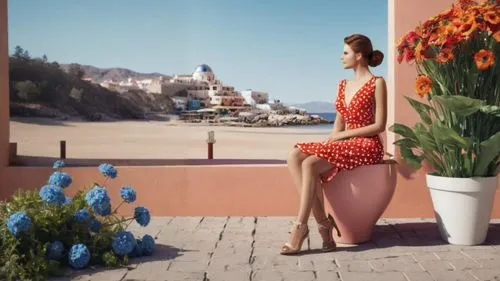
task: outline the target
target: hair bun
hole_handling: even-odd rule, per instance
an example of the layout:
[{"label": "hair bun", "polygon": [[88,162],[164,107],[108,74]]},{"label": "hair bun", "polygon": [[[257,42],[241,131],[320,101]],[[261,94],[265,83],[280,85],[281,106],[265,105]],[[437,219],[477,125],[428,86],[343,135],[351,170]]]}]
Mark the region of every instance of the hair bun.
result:
[{"label": "hair bun", "polygon": [[381,64],[383,60],[384,56],[384,55],[381,51],[377,50],[375,50],[370,54],[368,63],[370,67],[375,67]]}]

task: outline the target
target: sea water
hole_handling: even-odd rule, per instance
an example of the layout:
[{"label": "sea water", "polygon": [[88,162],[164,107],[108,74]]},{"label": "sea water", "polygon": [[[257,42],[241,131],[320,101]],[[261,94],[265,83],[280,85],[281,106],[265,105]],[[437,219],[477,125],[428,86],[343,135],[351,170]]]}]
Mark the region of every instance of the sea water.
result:
[{"label": "sea water", "polygon": [[[315,125],[302,125],[284,126],[280,128],[298,128],[302,129],[321,130],[330,130],[333,128],[333,124],[319,124]],[[334,121],[336,117],[336,113],[307,113],[310,115],[318,115],[327,120],[332,122]]]}]

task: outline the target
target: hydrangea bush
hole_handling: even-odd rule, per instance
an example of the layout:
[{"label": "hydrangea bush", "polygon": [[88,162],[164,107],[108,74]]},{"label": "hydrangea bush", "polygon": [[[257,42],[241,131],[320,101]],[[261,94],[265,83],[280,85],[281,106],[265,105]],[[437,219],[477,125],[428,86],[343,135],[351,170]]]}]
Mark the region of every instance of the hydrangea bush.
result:
[{"label": "hydrangea bush", "polygon": [[[58,160],[53,165],[54,171],[43,186],[37,191],[19,190],[9,202],[0,202],[0,280],[42,280],[52,276],[60,275],[65,267],[80,269],[93,265],[102,265],[108,267],[122,266],[127,264],[129,258],[153,254],[155,245],[154,238],[147,234],[142,237],[136,237],[126,228],[134,221],[144,228],[150,223],[150,211],[144,206],[136,207],[133,215],[129,217],[118,216],[117,212],[120,206],[135,202],[137,198],[136,190],[131,186],[123,186],[120,190],[120,196],[122,200],[114,210],[107,190],[104,184],[95,183],[91,186],[79,191],[71,198],[63,192],[72,182],[71,176],[63,171],[64,161]],[[118,172],[111,164],[105,163],[98,166],[98,170],[104,178],[104,183],[117,177]]]}]

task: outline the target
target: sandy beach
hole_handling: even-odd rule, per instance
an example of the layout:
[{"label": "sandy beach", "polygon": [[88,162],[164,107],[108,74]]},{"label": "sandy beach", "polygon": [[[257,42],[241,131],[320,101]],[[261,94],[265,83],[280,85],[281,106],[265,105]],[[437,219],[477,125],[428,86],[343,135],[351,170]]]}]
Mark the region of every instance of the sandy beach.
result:
[{"label": "sandy beach", "polygon": [[325,139],[331,131],[331,125],[315,127],[281,127],[249,128],[213,126],[155,121],[84,122],[74,121],[60,121],[38,118],[12,118],[10,122],[10,141],[18,144],[18,155],[59,157],[59,140],[67,140],[67,158],[83,158],[87,159],[96,158],[131,159],[202,159],[207,157],[207,139],[209,131],[214,131],[216,142],[214,146],[214,159],[266,159],[285,160],[290,149],[296,142],[307,141],[320,141]]}]

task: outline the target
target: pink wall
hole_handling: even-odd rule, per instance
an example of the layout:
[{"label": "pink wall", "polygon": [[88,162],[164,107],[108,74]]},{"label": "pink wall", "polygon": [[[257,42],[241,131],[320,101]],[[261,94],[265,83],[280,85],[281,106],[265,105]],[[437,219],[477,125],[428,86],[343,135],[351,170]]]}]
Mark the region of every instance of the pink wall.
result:
[{"label": "pink wall", "polygon": [[[107,181],[106,186],[114,204],[120,201],[118,189],[124,185],[132,185],[137,189],[138,199],[132,206],[143,204],[149,208],[154,215],[212,215],[216,216],[233,215],[289,215],[295,213],[298,201],[298,197],[286,170],[282,165],[263,165],[211,166],[171,166],[117,167],[119,174],[117,178]],[[33,168],[9,167],[7,171],[8,176],[0,181],[0,186],[10,187],[13,182],[17,187],[38,188],[45,184],[52,171],[47,168]],[[66,195],[73,195],[77,190],[94,182],[102,183],[104,178],[100,175],[95,167],[86,167],[82,168],[71,168],[65,169],[74,179],[72,184],[66,191]],[[0,197],[8,196],[13,192],[13,188],[3,188]],[[134,211],[130,208],[120,208],[125,213],[130,213]]]},{"label": "pink wall", "polygon": [[[159,216],[163,215],[250,216],[294,216],[298,210],[298,196],[285,165],[223,165],[219,166],[203,165],[191,166],[118,166],[118,177],[105,183],[114,204],[120,203],[118,188],[124,185],[133,185],[138,193],[138,200],[133,204],[120,209],[123,214],[131,214],[133,206],[143,204],[149,208],[153,214]],[[398,183],[394,197],[382,217],[392,218],[419,217],[433,217],[433,214],[428,193],[419,191],[425,186],[406,186]],[[8,167],[4,176],[0,180],[0,198],[7,198],[18,188],[38,188],[45,184],[51,172],[50,168],[30,167]],[[73,177],[73,183],[66,191],[66,195],[72,195],[79,189],[90,186],[94,182],[103,183],[103,178],[98,172],[96,167],[79,167],[64,169]],[[500,218],[500,193],[497,193],[493,217]]]},{"label": "pink wall", "polygon": [[[157,166],[119,166],[119,178],[109,182],[110,194],[114,202],[118,202],[118,189],[125,184],[134,185],[138,191],[138,204],[143,204],[149,207],[154,215],[249,215],[253,216],[278,215],[295,215],[297,210],[298,197],[285,165],[211,165],[204,162],[197,165]],[[389,0],[389,73],[388,79],[389,101],[389,126],[395,121],[412,125],[417,116],[403,98],[403,94],[412,94],[416,72],[412,66],[394,64],[394,42],[407,31],[442,9],[450,6],[452,0],[414,0]],[[0,200],[10,197],[17,188],[38,188],[44,184],[51,172],[49,168],[31,167],[7,167],[9,134],[8,101],[7,12],[7,0],[0,0],[0,185]],[[393,199],[383,216],[388,217],[434,217],[431,202],[425,183],[423,169],[414,173],[404,165],[399,164],[398,182]],[[74,179],[72,186],[66,191],[72,195],[78,189],[101,177],[95,167],[67,168]],[[500,195],[497,191],[493,217],[500,218]],[[387,133],[388,151],[394,154],[392,143],[395,135]],[[131,213],[132,209],[128,206],[122,210],[124,214]]]},{"label": "pink wall", "polygon": [[[388,121],[389,126],[395,122],[413,126],[415,122],[419,117],[404,97],[406,95],[416,97],[414,86],[417,73],[415,67],[406,63],[398,64],[396,60],[395,45],[398,40],[409,31],[415,28],[417,24],[421,23],[442,10],[450,7],[456,1],[450,0],[445,0],[437,1],[429,0],[407,1],[389,0],[389,37],[390,60],[389,63],[389,95],[390,109]],[[396,206],[401,206],[405,202],[406,207],[413,215],[429,217],[434,215],[429,193],[425,183],[425,170],[422,169],[417,172],[413,172],[408,166],[401,164],[399,168],[397,189],[392,201],[402,202]],[[395,154],[397,159],[399,159],[399,152],[391,143],[398,138],[392,133],[388,133],[388,151]],[[500,203],[497,199],[497,205]],[[500,214],[496,213],[498,217]]]}]

